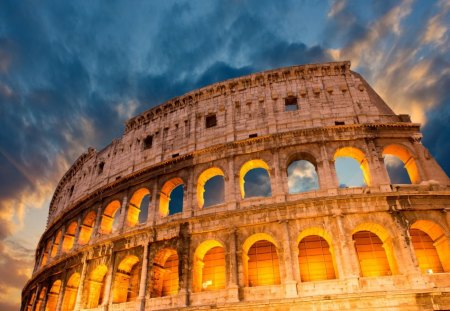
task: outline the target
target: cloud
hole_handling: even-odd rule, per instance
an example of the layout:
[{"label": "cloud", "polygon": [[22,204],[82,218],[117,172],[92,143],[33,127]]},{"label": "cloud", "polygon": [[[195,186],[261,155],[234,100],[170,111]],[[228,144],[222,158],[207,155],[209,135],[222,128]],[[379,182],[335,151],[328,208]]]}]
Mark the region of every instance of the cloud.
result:
[{"label": "cloud", "polygon": [[301,161],[296,161],[290,164],[288,168],[288,181],[289,193],[296,193],[308,191],[318,189],[318,177],[315,168],[313,164],[309,162],[304,160],[299,160]]}]

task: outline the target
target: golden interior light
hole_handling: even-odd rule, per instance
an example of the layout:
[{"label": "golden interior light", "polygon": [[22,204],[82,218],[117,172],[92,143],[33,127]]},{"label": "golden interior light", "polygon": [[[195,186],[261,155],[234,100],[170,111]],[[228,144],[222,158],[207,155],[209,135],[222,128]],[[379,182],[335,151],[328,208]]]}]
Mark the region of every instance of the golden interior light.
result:
[{"label": "golden interior light", "polygon": [[45,311],[52,311],[56,310],[58,300],[60,292],[61,286],[61,280],[56,280],[53,284],[48,294],[47,295],[47,300],[45,308]]},{"label": "golden interior light", "polygon": [[242,198],[245,198],[245,189],[244,187],[245,181],[244,179],[246,174],[251,170],[257,168],[261,168],[266,170],[270,177],[270,169],[267,163],[260,159],[255,159],[253,160],[248,161],[240,168],[239,179],[240,187]]},{"label": "golden interior light", "polygon": [[74,221],[67,227],[62,244],[62,248],[63,252],[66,252],[73,248],[75,237],[75,235],[77,227],[77,223],[78,222]]},{"label": "golden interior light", "polygon": [[58,250],[62,235],[62,233],[61,228],[56,235],[56,236],[53,243],[52,247],[51,256],[52,257],[56,256]]},{"label": "golden interior light", "polygon": [[141,188],[136,191],[135,191],[130,200],[129,207],[128,205],[127,220],[127,225],[132,227],[139,223],[139,215],[141,211],[141,205],[142,201],[145,196],[150,194],[149,190],[145,188]]},{"label": "golden interior light", "polygon": [[302,282],[334,279],[336,278],[332,255],[330,251],[330,247],[325,239],[317,235],[311,235],[303,238],[298,245],[299,249],[299,254],[298,258],[299,262],[301,278]]},{"label": "golden interior light", "polygon": [[40,290],[38,298],[35,305],[35,310],[36,310],[40,311],[45,297],[46,287],[42,287]]},{"label": "golden interior light", "polygon": [[86,279],[86,283],[84,289],[85,291],[84,296],[86,300],[85,307],[88,308],[95,308],[101,305],[104,293],[105,278],[106,272],[107,274],[107,269],[106,265],[99,265],[88,275],[90,276]]},{"label": "golden interior light", "polygon": [[360,231],[353,234],[353,238],[361,270],[362,277],[375,276],[383,276],[392,275],[391,271],[386,253],[383,247],[383,243],[379,237],[373,233],[369,231]]},{"label": "golden interior light", "polygon": [[411,181],[411,183],[415,184],[420,183],[420,177],[417,166],[416,162],[409,152],[406,148],[399,145],[392,144],[385,147],[383,151],[383,155],[392,155],[398,157],[402,161]]},{"label": "golden interior light", "polygon": [[225,270],[225,254],[224,249],[221,243],[215,240],[207,240],[200,244],[197,248],[194,254],[193,275],[193,291],[196,292],[221,289],[225,288],[226,277]]},{"label": "golden interior light", "polygon": [[215,167],[212,167],[202,172],[199,177],[197,183],[197,199],[199,208],[203,208],[204,204],[204,199],[205,185],[207,181],[213,177],[218,176],[224,176],[224,175],[223,171],[219,168]]},{"label": "golden interior light", "polygon": [[160,216],[163,217],[167,216],[169,213],[169,209],[170,195],[173,190],[180,185],[184,184],[183,183],[182,179],[177,177],[178,178],[173,178],[166,182],[163,186],[160,192],[160,209],[159,207]]},{"label": "golden interior light", "polygon": [[247,267],[248,271],[247,284],[249,287],[268,285],[276,285],[280,284],[279,263],[275,245],[267,240],[260,240],[253,244],[248,251],[247,256]]},{"label": "golden interior light", "polygon": [[421,230],[417,229],[410,229],[410,233],[411,239],[416,257],[419,263],[419,267],[423,273],[439,273],[444,272],[443,268],[441,263],[436,249],[430,236]]},{"label": "golden interior light", "polygon": [[80,274],[78,273],[73,273],[69,279],[65,287],[63,301],[61,308],[62,311],[70,311],[74,310],[78,288],[80,280]]},{"label": "golden interior light", "polygon": [[117,212],[120,208],[121,204],[118,200],[115,200],[108,204],[103,213],[100,227],[101,233],[106,234],[108,234],[112,232],[113,227],[114,217]]},{"label": "golden interior light", "polygon": [[90,211],[85,217],[81,226],[79,235],[78,242],[80,245],[84,245],[88,243],[91,237],[96,217],[96,213],[94,211]]},{"label": "golden interior light", "polygon": [[120,303],[134,300],[137,296],[139,289],[139,279],[141,267],[140,263],[139,258],[133,255],[129,255],[122,260],[118,266],[115,275],[114,279],[113,292],[112,294],[113,298],[113,303]]},{"label": "golden interior light", "polygon": [[337,158],[342,157],[349,157],[354,159],[360,164],[360,168],[362,172],[364,180],[367,186],[371,186],[371,178],[369,165],[368,161],[366,157],[362,151],[356,148],[352,147],[345,147],[337,150],[334,155],[333,159],[335,162]]},{"label": "golden interior light", "polygon": [[47,262],[48,257],[50,254],[51,245],[51,241],[47,241],[47,243],[43,253],[41,263],[41,267],[45,265]]},{"label": "golden interior light", "polygon": [[178,267],[179,263],[178,256],[176,251],[172,249],[164,249],[159,251],[155,257],[151,273],[151,285],[152,283],[151,296],[152,298],[157,297],[161,297],[169,295],[174,295],[178,294],[179,280],[178,271]]},{"label": "golden interior light", "polygon": [[33,289],[33,291],[32,295],[28,301],[26,310],[29,311],[33,310],[32,309],[32,306],[34,302],[35,298],[35,289]]}]

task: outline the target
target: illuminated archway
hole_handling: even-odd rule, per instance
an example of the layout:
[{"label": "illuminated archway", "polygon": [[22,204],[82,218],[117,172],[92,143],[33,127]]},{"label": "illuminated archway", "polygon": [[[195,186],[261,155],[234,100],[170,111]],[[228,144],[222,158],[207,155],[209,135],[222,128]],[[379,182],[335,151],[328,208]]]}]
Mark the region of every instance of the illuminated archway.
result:
[{"label": "illuminated archway", "polygon": [[47,263],[48,257],[50,254],[51,244],[51,240],[47,241],[42,257],[41,262],[41,267],[45,265]]},{"label": "illuminated archway", "polygon": [[398,158],[402,161],[410,179],[412,184],[417,184],[421,182],[420,177],[417,165],[415,160],[408,150],[404,147],[399,145],[392,144],[387,146],[383,150],[383,156],[390,155],[394,156]]},{"label": "illuminated archway", "polygon": [[107,272],[107,268],[106,265],[98,265],[90,274],[86,281],[84,297],[86,302],[85,304],[85,308],[95,308],[102,304],[103,300],[105,281],[105,276]]},{"label": "illuminated archway", "polygon": [[93,211],[88,212],[85,217],[81,226],[79,235],[78,242],[80,245],[84,245],[88,243],[91,237],[96,217],[96,213]]},{"label": "illuminated archway", "polygon": [[35,309],[34,310],[40,311],[45,298],[46,288],[47,287],[42,287],[44,288],[41,288],[35,305]]},{"label": "illuminated archway", "polygon": [[398,267],[395,259],[394,250],[391,239],[386,229],[379,225],[374,223],[364,223],[357,226],[352,235],[355,246],[355,248],[358,258],[362,276],[386,276],[396,274],[398,274]]},{"label": "illuminated archway", "polygon": [[302,153],[297,155],[290,160],[287,170],[288,182],[288,190],[290,194],[305,192],[319,189],[319,183],[318,176],[316,168],[315,160],[310,156],[306,154]]},{"label": "illuminated archway", "polygon": [[115,200],[108,204],[104,210],[101,221],[100,228],[102,234],[110,234],[115,228],[118,225],[117,222],[118,217],[115,215],[119,216],[121,214],[117,214],[117,213],[120,209],[121,205],[119,201]]},{"label": "illuminated archway", "polygon": [[222,289],[225,288],[226,283],[225,264],[225,254],[223,245],[219,242],[215,240],[207,240],[200,244],[197,248],[194,254],[193,281],[193,288],[194,292]]},{"label": "illuminated archway", "polygon": [[277,245],[274,240],[270,235],[263,233],[259,233],[251,236],[243,243],[243,256],[244,278],[245,285],[250,287],[268,285],[276,285],[280,284],[279,260],[277,250]]},{"label": "illuminated archway", "polygon": [[176,188],[180,186],[183,186],[183,182],[182,179],[177,177],[178,178],[173,178],[166,182],[163,186],[160,192],[160,209],[159,207],[160,216],[164,217],[170,214],[172,214],[170,210],[169,209],[169,203],[170,205],[172,191]]},{"label": "illuminated archway", "polygon": [[65,252],[69,251],[73,247],[75,238],[75,235],[77,227],[77,223],[78,222],[74,221],[67,227],[62,244],[62,251]]},{"label": "illuminated archway", "polygon": [[47,303],[46,301],[45,311],[55,311],[56,309],[59,296],[61,288],[61,280],[55,280],[47,295]]},{"label": "illuminated archway", "polygon": [[61,242],[62,234],[62,230],[60,229],[57,233],[52,246],[51,257],[55,257],[57,254],[60,242]]},{"label": "illuminated archway", "polygon": [[150,195],[150,191],[145,188],[140,188],[133,194],[128,207],[127,218],[127,225],[132,227],[139,223],[145,223],[147,219],[148,211],[148,206],[142,206],[143,201],[146,197]]},{"label": "illuminated archway", "polygon": [[[367,186],[371,186],[372,183],[371,178],[368,160],[362,151],[356,148],[352,147],[345,147],[337,150],[334,155],[333,160],[335,161],[339,158],[343,157],[344,158],[350,158],[354,159],[358,163],[362,173],[364,181]],[[343,177],[338,175],[339,182],[341,185],[341,178]]]},{"label": "illuminated archway", "polygon": [[[220,176],[224,177],[224,173],[221,169],[216,167],[212,167],[202,172],[199,177],[197,183],[197,199],[199,208],[203,208],[205,204],[205,195],[207,195],[207,193],[205,193],[205,185],[208,181],[214,177],[219,176]],[[224,190],[225,189],[222,189],[222,194]]]},{"label": "illuminated archway", "polygon": [[27,306],[26,310],[29,311],[33,310],[32,309],[32,306],[34,302],[35,298],[35,290],[37,289],[32,289],[32,294],[30,298],[28,300]]},{"label": "illuminated archway", "polygon": [[263,169],[267,172],[268,178],[264,179],[264,183],[268,183],[268,186],[271,192],[270,175],[270,169],[267,163],[260,159],[255,159],[253,160],[248,161],[244,164],[243,164],[240,170],[239,177],[240,187],[242,198],[246,198],[245,187],[245,177],[249,171],[256,169]]},{"label": "illuminated archway", "polygon": [[141,264],[137,256],[129,255],[122,260],[118,266],[114,277],[113,296],[113,303],[121,303],[126,302],[133,301],[137,298],[139,291],[139,281],[141,266]]},{"label": "illuminated archway", "polygon": [[422,272],[427,273],[450,272],[450,249],[447,236],[441,227],[437,224],[431,221],[425,220],[417,220],[410,228],[410,233],[415,254]]},{"label": "illuminated archway", "polygon": [[78,273],[73,273],[67,282],[67,283],[65,287],[63,301],[61,308],[62,311],[70,311],[74,310],[76,299],[79,284],[80,280],[80,274]]},{"label": "illuminated archway", "polygon": [[178,294],[179,280],[178,270],[179,262],[178,256],[176,251],[172,249],[163,249],[158,252],[154,259],[151,275],[151,285],[152,283],[151,296],[152,298],[157,297],[161,297]]},{"label": "illuminated archway", "polygon": [[309,228],[303,231],[299,236],[297,240],[297,244],[299,249],[298,259],[299,263],[301,282],[334,279],[337,277],[334,250],[331,239],[328,233],[321,228],[313,228]]}]

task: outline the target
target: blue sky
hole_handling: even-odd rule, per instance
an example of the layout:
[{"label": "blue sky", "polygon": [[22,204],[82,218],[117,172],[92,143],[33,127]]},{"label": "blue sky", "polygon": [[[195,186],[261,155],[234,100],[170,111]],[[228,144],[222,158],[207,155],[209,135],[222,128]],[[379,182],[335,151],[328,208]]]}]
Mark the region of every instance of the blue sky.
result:
[{"label": "blue sky", "polygon": [[90,146],[100,149],[122,134],[125,120],[167,99],[204,85],[252,72],[288,65],[337,60],[351,60],[352,69],[361,73],[396,112],[410,114],[413,120],[423,123],[424,143],[446,171],[450,173],[448,137],[450,133],[450,46],[449,41],[450,1],[401,0],[365,1],[300,0],[284,1],[87,1],[16,1],[2,0],[0,4],[0,276],[0,310],[17,310],[20,299],[20,290],[30,275],[36,243],[45,226],[48,204],[57,182],[75,159]]}]

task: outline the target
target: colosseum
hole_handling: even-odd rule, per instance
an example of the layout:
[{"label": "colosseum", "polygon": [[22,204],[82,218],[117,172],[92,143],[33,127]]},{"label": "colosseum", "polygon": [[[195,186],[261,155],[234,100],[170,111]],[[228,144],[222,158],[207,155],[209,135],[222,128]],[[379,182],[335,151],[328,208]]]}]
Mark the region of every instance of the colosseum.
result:
[{"label": "colosseum", "polygon": [[[295,66],[262,72],[213,84],[172,99],[127,121],[124,134],[99,152],[91,148],[79,157],[61,179],[50,203],[47,226],[37,246],[33,275],[22,291],[22,310],[280,310],[450,310],[450,180],[421,142],[420,125],[411,121],[408,115],[396,115],[359,74],[350,70],[350,61]],[[336,163],[342,158],[355,162],[363,183],[352,186],[343,183]],[[395,183],[386,166],[388,156],[398,159],[410,182]]]}]

